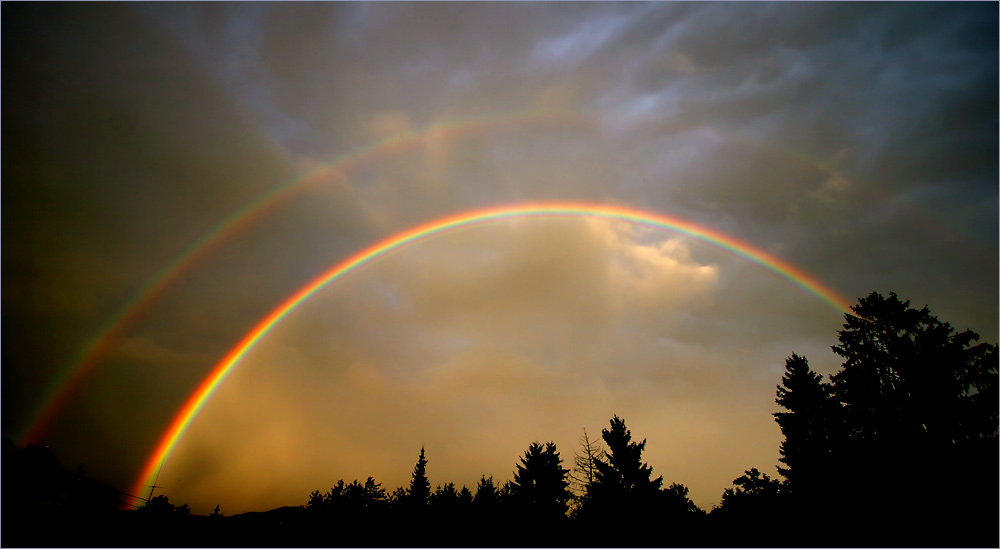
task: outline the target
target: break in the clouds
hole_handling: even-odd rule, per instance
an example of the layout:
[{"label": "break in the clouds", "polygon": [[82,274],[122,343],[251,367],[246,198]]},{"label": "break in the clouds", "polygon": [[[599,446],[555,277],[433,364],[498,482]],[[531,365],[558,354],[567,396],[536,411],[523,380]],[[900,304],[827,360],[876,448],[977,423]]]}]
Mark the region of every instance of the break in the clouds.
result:
[{"label": "break in the clouds", "polygon": [[[176,264],[209,231],[281,185],[302,181],[301,190],[251,218],[168,285],[114,341],[68,401],[44,439],[68,463],[83,463],[91,475],[128,490],[171,417],[216,362],[271,309],[335,262],[401,230],[464,210],[531,201],[580,201],[625,205],[679,217],[731,235],[805,270],[851,300],[872,291],[893,292],[994,343],[998,340],[997,5],[986,3],[429,3],[13,4],[3,4],[3,432],[16,443],[55,382],[158,274]],[[689,485],[694,502],[709,509],[744,468],[773,468],[781,436],[770,415],[785,356],[797,351],[825,374],[840,365],[830,350],[842,317],[813,295],[752,263],[692,238],[603,221],[575,219],[521,219],[448,233],[382,257],[322,291],[260,342],[211,400],[160,471],[169,498],[206,513],[218,504],[228,513],[304,503],[311,490],[372,475],[390,488],[405,484],[421,445],[427,446],[431,483],[473,484],[481,474],[508,479],[518,456],[532,440],[554,440],[569,459],[584,428],[594,435],[617,413],[647,445],[647,461],[668,481]],[[327,162],[344,169],[304,178]]]}]

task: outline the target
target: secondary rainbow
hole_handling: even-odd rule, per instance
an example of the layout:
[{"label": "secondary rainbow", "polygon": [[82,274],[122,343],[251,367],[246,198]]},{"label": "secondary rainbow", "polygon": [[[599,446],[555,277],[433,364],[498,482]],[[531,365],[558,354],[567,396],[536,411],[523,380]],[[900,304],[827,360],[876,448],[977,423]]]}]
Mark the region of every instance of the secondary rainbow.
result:
[{"label": "secondary rainbow", "polygon": [[251,200],[207,231],[147,281],[131,300],[122,307],[98,332],[67,367],[49,383],[49,388],[31,415],[19,439],[24,443],[38,443],[81,382],[125,333],[169,288],[226,242],[232,239],[258,220],[310,189],[327,182],[342,179],[359,167],[439,141],[447,142],[462,137],[499,129],[566,127],[590,127],[591,121],[584,116],[537,111],[525,111],[451,120],[397,133],[343,155],[330,162],[320,163]]},{"label": "secondary rainbow", "polygon": [[507,220],[540,217],[595,218],[619,221],[687,235],[756,263],[811,293],[840,313],[853,314],[847,300],[804,271],[772,255],[736,238],[680,218],[619,206],[583,203],[529,203],[465,212],[428,222],[385,239],[336,264],[289,297],[256,325],[215,367],[188,399],[168,427],[144,467],[132,493],[141,493],[152,483],[160,468],[198,413],[243,357],[280,322],[321,289],[374,260],[398,249],[450,231]]}]

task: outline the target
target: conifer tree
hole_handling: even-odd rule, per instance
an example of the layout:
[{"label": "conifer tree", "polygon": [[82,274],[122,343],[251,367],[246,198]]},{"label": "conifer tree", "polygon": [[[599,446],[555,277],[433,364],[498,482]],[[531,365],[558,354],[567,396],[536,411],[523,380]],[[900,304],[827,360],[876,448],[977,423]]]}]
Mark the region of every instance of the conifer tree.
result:
[{"label": "conifer tree", "polygon": [[567,477],[569,470],[562,467],[562,462],[555,444],[548,441],[544,446],[537,442],[532,442],[517,466],[511,486],[511,492],[515,502],[521,506],[540,516],[553,517],[565,515],[572,493],[568,490],[569,482]]},{"label": "conifer tree", "polygon": [[610,429],[602,429],[602,437],[606,447],[604,458],[593,461],[596,468],[594,478],[580,506],[575,512],[575,517],[585,522],[594,524],[610,521],[619,525],[618,534],[604,533],[609,537],[599,540],[599,544],[618,545],[625,543],[639,543],[637,538],[622,539],[623,527],[631,535],[645,536],[648,532],[640,526],[654,520],[663,522],[662,506],[671,498],[661,492],[662,477],[651,478],[652,468],[643,462],[641,455],[647,441],[633,442],[631,434],[620,417],[615,416],[610,422]]},{"label": "conifer tree", "polygon": [[422,447],[412,475],[410,486],[407,492],[408,499],[411,505],[418,508],[422,508],[427,505],[430,494],[430,484],[426,474],[427,461],[425,457],[425,452],[424,447]]},{"label": "conifer tree", "polygon": [[473,500],[473,495],[467,486],[463,485],[461,489],[458,494],[458,505],[461,506],[466,507],[472,504]]},{"label": "conifer tree", "polygon": [[473,503],[477,506],[484,508],[491,508],[496,506],[499,501],[499,496],[498,489],[495,485],[492,476],[488,478],[483,475],[477,484],[476,491],[473,498]]},{"label": "conifer tree", "polygon": [[641,442],[632,442],[632,437],[623,420],[615,416],[610,422],[611,428],[602,430],[602,437],[607,447],[605,460],[598,460],[594,462],[596,469],[595,479],[592,485],[591,496],[600,499],[605,504],[616,505],[640,505],[651,500],[662,486],[662,476],[651,480],[652,468],[642,461],[641,455],[647,442],[644,438]]},{"label": "conifer tree", "polygon": [[833,387],[823,381],[821,376],[810,369],[807,359],[793,353],[786,361],[786,371],[782,378],[782,384],[776,388],[776,403],[789,411],[773,413],[785,439],[779,447],[780,461],[785,467],[778,466],[779,473],[786,478],[791,490],[804,494],[811,494],[823,486],[823,477],[833,467],[832,452],[842,426],[840,405],[833,396]]}]

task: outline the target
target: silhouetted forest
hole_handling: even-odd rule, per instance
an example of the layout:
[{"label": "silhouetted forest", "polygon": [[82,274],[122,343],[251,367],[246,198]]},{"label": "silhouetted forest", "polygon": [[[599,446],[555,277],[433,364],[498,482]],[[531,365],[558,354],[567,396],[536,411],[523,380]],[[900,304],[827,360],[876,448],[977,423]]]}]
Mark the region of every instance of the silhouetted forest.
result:
[{"label": "silhouetted forest", "polygon": [[924,309],[916,310],[894,295],[871,294],[853,308],[857,316],[846,315],[834,352],[843,358],[842,369],[827,379],[811,370],[807,358],[792,353],[776,391],[776,403],[784,410],[773,415],[784,437],[774,477],[753,466],[721,493],[719,503],[707,512],[693,504],[684,485],[666,482],[642,460],[646,440],[633,435],[623,418],[612,417],[597,439],[584,431],[578,445],[567,453],[552,442],[531,442],[513,465],[512,478],[501,482],[485,475],[472,487],[430,480],[425,472],[432,449],[419,448],[408,485],[390,490],[370,477],[303,494],[303,505],[226,517],[218,506],[210,516],[197,516],[160,494],[133,511],[116,510],[127,495],[86,479],[85,471],[67,472],[46,447],[4,448],[3,475],[3,546],[771,546],[829,546],[994,547],[998,545],[998,463],[997,349],[969,331],[959,332]]}]

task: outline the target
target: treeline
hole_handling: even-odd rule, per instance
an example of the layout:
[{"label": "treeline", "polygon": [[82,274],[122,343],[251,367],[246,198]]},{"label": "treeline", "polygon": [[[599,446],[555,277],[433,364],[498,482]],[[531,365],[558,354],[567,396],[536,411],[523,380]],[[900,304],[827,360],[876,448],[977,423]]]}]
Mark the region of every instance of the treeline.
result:
[{"label": "treeline", "polygon": [[[688,498],[688,488],[676,483],[664,488],[663,477],[652,478],[652,468],[641,460],[646,440],[636,441],[622,419],[615,416],[601,433],[603,442],[591,441],[585,432],[572,469],[566,466],[554,442],[532,442],[515,465],[512,479],[499,484],[484,474],[473,489],[449,483],[438,484],[433,491],[426,473],[428,461],[422,447],[408,486],[388,492],[372,478],[347,484],[342,480],[325,493],[313,491],[305,507],[311,518],[333,524],[371,523],[428,527],[461,534],[452,539],[402,538],[384,537],[381,542],[393,545],[607,545],[628,540],[628,544],[663,545],[666,541],[629,534],[615,539],[608,532],[577,530],[579,524],[611,521],[620,527],[640,534],[642,525],[673,526],[673,536],[695,531],[707,514]],[[478,539],[466,537],[479,532],[490,532],[488,537]]]},{"label": "treeline", "polygon": [[[647,440],[634,441],[623,419],[615,416],[596,443],[585,434],[569,468],[565,465],[554,443],[531,443],[516,465],[513,479],[500,485],[484,475],[473,490],[446,482],[431,492],[422,448],[409,486],[387,493],[373,478],[312,493],[305,508],[315,516],[332,521],[363,518],[492,529],[503,546],[542,543],[541,537],[522,538],[524,527],[556,545],[789,546],[998,546],[998,409],[996,345],[977,343],[980,336],[970,331],[958,332],[923,309],[914,309],[895,295],[870,294],[854,306],[832,350],[844,359],[842,369],[827,379],[811,370],[805,356],[790,355],[775,400],[784,411],[773,414],[785,438],[779,447],[778,479],[751,467],[721,494],[720,503],[707,513],[687,498],[688,488],[676,482],[667,486],[641,458]],[[432,540],[433,545],[480,545],[485,539]],[[401,539],[403,545],[422,544],[419,540]]]},{"label": "treeline", "polygon": [[[807,358],[792,353],[776,391],[776,402],[783,410],[773,415],[784,437],[774,478],[753,466],[723,491],[718,504],[708,511],[696,507],[683,484],[665,483],[641,457],[647,440],[634,438],[623,420],[615,415],[596,440],[584,432],[578,447],[565,459],[553,442],[531,442],[514,466],[512,479],[500,482],[483,475],[474,487],[429,482],[425,449],[420,449],[408,486],[388,490],[371,477],[312,492],[301,506],[225,517],[217,507],[212,516],[190,516],[186,505],[173,506],[164,495],[151,499],[138,512],[126,512],[85,538],[86,525],[63,532],[74,546],[603,546],[789,546],[992,547],[1000,546],[998,474],[998,358],[996,345],[979,343],[979,336],[971,331],[958,332],[923,309],[914,309],[896,296],[871,293],[852,308],[832,350],[843,359],[842,368],[827,379],[810,368]],[[16,545],[63,545],[59,543],[24,543],[26,536],[18,536]],[[8,492],[5,487],[5,519],[10,517]]]}]

